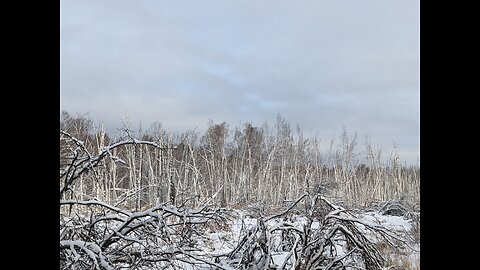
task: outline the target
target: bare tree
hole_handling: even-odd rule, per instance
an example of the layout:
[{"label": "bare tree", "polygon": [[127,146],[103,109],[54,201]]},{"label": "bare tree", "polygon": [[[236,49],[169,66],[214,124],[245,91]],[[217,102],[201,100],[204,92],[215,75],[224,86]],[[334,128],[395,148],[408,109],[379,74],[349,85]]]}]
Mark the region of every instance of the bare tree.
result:
[{"label": "bare tree", "polygon": [[[126,164],[124,160],[113,154],[115,149],[131,146],[147,146],[166,151],[174,148],[165,148],[154,142],[135,139],[130,136],[110,145],[104,147],[97,153],[91,153],[85,146],[84,142],[65,131],[61,131],[60,135],[65,147],[71,153],[65,155],[65,163],[61,164],[60,177],[60,251],[61,269],[116,269],[124,267],[141,269],[145,267],[180,269],[182,265],[207,265],[218,266],[213,262],[206,259],[195,247],[195,235],[200,235],[202,231],[195,228],[210,222],[223,222],[225,218],[222,210],[210,208],[206,205],[193,209],[186,207],[187,199],[177,207],[171,203],[162,203],[142,211],[132,211],[114,206],[96,199],[86,200],[80,200],[75,196],[74,187],[76,183],[81,177],[90,173],[96,174],[103,161],[107,158],[119,163]],[[66,198],[68,191],[73,195]]]},{"label": "bare tree", "polygon": [[[60,257],[62,269],[183,269],[187,267],[209,269],[344,269],[348,267],[363,269],[379,269],[385,265],[385,261],[368,232],[381,238],[393,248],[404,242],[398,235],[380,226],[360,220],[345,208],[333,203],[325,196],[330,189],[341,189],[345,198],[351,198],[350,203],[380,199],[402,198],[398,202],[387,204],[380,210],[390,213],[407,213],[410,208],[400,195],[410,189],[418,189],[419,182],[418,167],[405,167],[395,151],[387,161],[381,160],[381,152],[368,144],[364,162],[360,164],[360,154],[356,149],[356,134],[352,138],[344,131],[339,150],[325,156],[319,151],[319,139],[305,137],[299,128],[293,133],[285,119],[279,118],[276,129],[270,129],[267,124],[259,128],[248,123],[235,130],[232,141],[226,123],[212,124],[203,137],[196,133],[175,134],[164,131],[158,123],[145,134],[139,129],[137,140],[127,128],[118,140],[113,141],[101,127],[96,131],[86,119],[73,120],[65,115],[60,134]],[[213,256],[200,248],[199,242],[206,237],[207,227],[228,225],[231,220],[230,212],[224,208],[239,203],[255,210],[256,227],[243,231],[240,239],[230,252]],[[288,253],[281,262],[275,257],[278,252]],[[305,218],[300,227],[296,217]],[[286,205],[280,210],[276,205]]]}]

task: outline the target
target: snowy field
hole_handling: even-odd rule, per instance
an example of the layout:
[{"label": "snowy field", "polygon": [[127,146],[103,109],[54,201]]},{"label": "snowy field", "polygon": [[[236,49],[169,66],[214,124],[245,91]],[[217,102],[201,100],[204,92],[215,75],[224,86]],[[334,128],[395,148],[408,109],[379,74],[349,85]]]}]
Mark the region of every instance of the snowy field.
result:
[{"label": "snowy field", "polygon": [[[123,211],[124,218],[120,215],[102,214],[95,218],[77,215],[62,218],[64,229],[61,234],[61,238],[73,232],[72,237],[77,238],[83,234],[91,234],[97,241],[65,240],[60,241],[67,259],[73,264],[96,266],[100,269],[130,269],[133,262],[121,263],[126,258],[135,258],[145,264],[135,267],[140,269],[318,269],[419,269],[420,250],[419,233],[419,213],[415,212],[396,213],[390,209],[364,210],[348,210],[330,203],[331,210],[324,212],[309,212],[303,214],[292,207],[272,215],[248,210],[225,210],[227,218],[219,220],[213,219],[215,211],[181,210],[170,207],[158,207],[146,211],[131,213]],[[101,221],[106,219],[116,220],[105,227]],[[146,230],[134,230],[140,226]]]},{"label": "snowy field", "polygon": [[[244,211],[236,211],[237,218],[230,223],[228,230],[211,231],[206,234],[207,237],[198,243],[205,254],[209,254],[215,256],[221,256],[230,253],[238,244],[245,232],[252,231],[257,225],[258,219],[252,218]],[[369,224],[380,225],[397,233],[407,239],[411,237],[413,220],[402,216],[385,215],[375,211],[364,212],[360,211],[356,215],[360,220]],[[386,269],[420,269],[420,244],[409,240],[408,242],[410,247],[404,246],[400,251],[393,251],[380,244],[379,247],[384,247],[381,251],[388,254],[381,254],[388,258],[389,263],[396,265],[388,265]],[[282,269],[281,266],[285,263],[289,252],[276,251],[271,254],[272,261],[270,262],[269,269]],[[307,221],[305,217],[299,216],[295,216],[291,218],[296,228],[301,230]],[[281,219],[269,220],[265,225],[270,229],[281,226]],[[343,256],[346,252],[341,245],[337,245],[337,252],[338,256]],[[317,229],[321,226],[318,221],[311,223],[311,229]],[[379,240],[372,235],[368,235],[373,242]],[[235,269],[225,265],[221,265],[228,269]],[[365,231],[367,234],[371,232]]]}]

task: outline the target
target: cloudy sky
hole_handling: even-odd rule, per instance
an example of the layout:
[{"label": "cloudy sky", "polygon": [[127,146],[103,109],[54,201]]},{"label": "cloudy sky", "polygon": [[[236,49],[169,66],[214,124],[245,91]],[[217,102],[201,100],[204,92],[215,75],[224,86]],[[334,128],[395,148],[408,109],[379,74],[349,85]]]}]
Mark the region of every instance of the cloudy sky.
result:
[{"label": "cloudy sky", "polygon": [[75,115],[87,113],[91,119],[104,122],[109,130],[121,127],[122,120],[127,115],[132,123],[140,123],[146,128],[154,121],[161,122],[163,127],[171,131],[182,131],[193,128],[204,129],[211,118],[215,123],[225,121],[234,127],[245,121],[260,124],[267,121],[273,125],[278,112],[294,126],[298,124],[305,133],[317,134],[325,143],[340,136],[343,127],[352,132],[356,131],[363,142],[365,137],[384,148],[386,155],[395,141],[402,160],[414,164],[419,154],[419,0],[311,0],[293,1],[271,0],[137,0],[61,0],[61,109]]}]

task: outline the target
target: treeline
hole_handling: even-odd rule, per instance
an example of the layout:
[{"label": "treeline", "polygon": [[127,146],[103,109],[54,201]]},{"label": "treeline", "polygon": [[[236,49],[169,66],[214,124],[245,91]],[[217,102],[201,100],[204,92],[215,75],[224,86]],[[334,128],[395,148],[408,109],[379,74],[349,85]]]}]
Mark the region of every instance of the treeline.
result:
[{"label": "treeline", "polygon": [[63,111],[60,122],[60,171],[75,158],[74,148],[79,146],[71,140],[76,137],[90,153],[100,153],[106,146],[130,137],[157,143],[161,148],[133,144],[114,149],[109,158],[104,160],[94,171],[78,179],[71,192],[66,192],[63,199],[78,199],[85,200],[96,198],[107,203],[137,209],[142,209],[163,202],[200,204],[208,202],[231,207],[259,203],[271,206],[281,204],[306,192],[313,193],[321,192],[350,205],[366,205],[378,201],[407,199],[419,203],[420,167],[404,165],[395,151],[385,157],[379,148],[367,142],[359,146],[357,136],[344,131],[337,143],[332,140],[327,151],[321,151],[319,137],[306,137],[298,127],[293,129],[285,119],[279,116],[273,126],[266,124],[258,127],[248,123],[232,128],[226,123],[210,123],[204,134],[194,130],[183,133],[168,132],[158,123],[154,123],[146,130],[131,131],[125,126],[118,138],[113,138],[91,120],[82,116],[73,116]]}]

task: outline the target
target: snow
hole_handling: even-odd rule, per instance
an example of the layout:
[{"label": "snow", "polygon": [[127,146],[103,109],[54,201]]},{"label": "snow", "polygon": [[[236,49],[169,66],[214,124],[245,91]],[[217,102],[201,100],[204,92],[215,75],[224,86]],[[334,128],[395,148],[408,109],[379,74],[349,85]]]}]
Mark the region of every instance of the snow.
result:
[{"label": "snow", "polygon": [[224,232],[214,232],[216,233],[211,233],[209,234],[209,238],[212,244],[212,254],[218,255],[225,254],[229,253],[235,246],[234,247],[232,236],[234,235]]},{"label": "snow", "polygon": [[[195,248],[199,248],[199,252],[191,253],[200,258],[211,258],[211,256],[225,256],[232,252],[246,233],[255,229],[258,224],[258,219],[250,217],[245,210],[235,210],[234,215],[236,218],[228,222],[227,226],[222,228],[216,227],[209,228],[203,237],[196,239]],[[412,221],[402,216],[396,216],[384,215],[376,211],[362,212],[356,212],[356,217],[362,222],[369,226],[383,226],[402,234],[408,233],[413,228]],[[270,243],[276,247],[280,247],[281,243],[280,232],[272,230],[276,228],[286,227],[298,229],[303,231],[303,227],[307,224],[307,218],[303,216],[294,215],[286,219],[282,217],[273,218],[265,222],[265,226],[271,233],[269,237],[272,237]],[[92,258],[96,258],[97,263],[106,268],[108,266],[103,256],[99,247],[94,243],[86,243],[82,241],[61,241],[61,245],[70,246],[74,255],[77,256],[73,246],[81,248]],[[280,248],[272,250],[270,266],[275,267],[281,267],[289,257],[289,252],[284,251]],[[406,255],[413,265],[418,265],[420,253],[410,250]],[[347,253],[343,244],[340,242],[335,245],[337,258],[343,256]],[[227,265],[223,258],[216,263],[225,269],[234,269]],[[152,208],[143,212],[139,212],[129,218],[143,216],[151,212]],[[311,230],[316,230],[320,228],[320,224],[317,220],[311,224]],[[190,265],[179,262],[186,269],[193,269]],[[413,245],[416,250],[420,250],[420,245]],[[173,211],[175,210],[164,207],[165,211]],[[345,216],[345,219],[349,219],[354,217]],[[368,232],[363,225],[364,232]],[[200,269],[214,269],[206,267]]]},{"label": "snow", "polygon": [[[206,235],[206,238],[198,242],[200,249],[205,251],[205,253],[213,255],[225,255],[233,250],[244,233],[253,229],[257,226],[258,220],[247,216],[244,211],[237,210],[236,214],[237,218],[230,222],[228,229],[224,231],[212,231]],[[380,225],[400,233],[406,233],[412,229],[411,220],[401,216],[395,216],[383,215],[377,212],[371,211],[357,214],[358,219],[368,225],[376,226]],[[265,223],[268,229],[290,225],[301,230],[304,225],[307,224],[307,219],[302,216],[294,216],[287,221],[284,221],[283,218],[275,218],[270,220]],[[271,265],[274,264],[279,268],[288,257],[288,252],[277,251],[271,254],[272,260]],[[419,262],[419,252],[411,252],[408,256],[412,262]],[[342,256],[346,254],[343,245],[336,245],[337,251],[337,256]],[[317,220],[310,225],[313,230],[320,228],[320,223]],[[273,234],[275,244],[281,244],[275,239],[276,235]],[[420,250],[418,244],[415,249]]]},{"label": "snow", "polygon": [[282,266],[282,265],[287,258],[289,252],[276,252],[272,254],[272,259],[274,264],[278,267]]},{"label": "snow", "polygon": [[359,218],[369,222],[374,223],[385,226],[387,228],[399,231],[410,231],[412,227],[411,223],[411,220],[406,219],[402,216],[397,216],[383,215],[377,212],[368,212],[359,215]]}]

